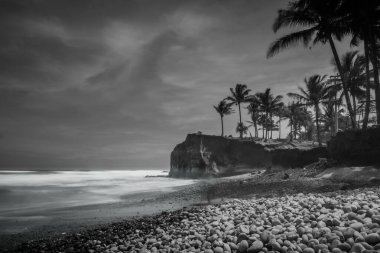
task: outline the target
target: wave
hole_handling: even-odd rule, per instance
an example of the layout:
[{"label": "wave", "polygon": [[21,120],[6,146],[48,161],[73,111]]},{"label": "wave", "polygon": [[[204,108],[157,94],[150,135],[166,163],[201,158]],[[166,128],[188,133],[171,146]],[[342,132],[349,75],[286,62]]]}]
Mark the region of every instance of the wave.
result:
[{"label": "wave", "polygon": [[0,180],[0,213],[7,211],[34,210],[32,211],[54,208],[61,208],[86,205],[119,202],[125,201],[129,195],[147,192],[169,191],[174,187],[195,183],[195,180],[183,179],[176,179],[165,177],[144,177],[148,175],[155,176],[164,176],[169,173],[158,170],[104,170],[102,171],[53,171],[33,173],[27,171],[24,173],[18,172],[13,172],[1,173]]}]

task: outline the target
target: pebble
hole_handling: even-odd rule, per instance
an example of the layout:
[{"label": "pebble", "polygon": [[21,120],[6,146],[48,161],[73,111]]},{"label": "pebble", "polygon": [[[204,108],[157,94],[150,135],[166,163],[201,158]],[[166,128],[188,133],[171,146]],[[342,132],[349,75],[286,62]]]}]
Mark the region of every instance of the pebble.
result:
[{"label": "pebble", "polygon": [[135,220],[107,225],[98,229],[90,229],[80,234],[64,234],[62,240],[58,240],[53,243],[29,242],[26,249],[19,252],[87,252],[91,253],[100,252],[195,252],[214,253],[245,252],[260,253],[285,252],[322,253],[326,252],[341,253],[345,252],[360,253],[380,250],[380,188],[372,188],[373,193],[367,193],[363,190],[356,190],[344,192],[336,192],[332,195],[317,193],[298,194],[264,198],[260,197],[248,199],[230,199],[215,205],[209,205],[168,212],[156,216],[140,218]]},{"label": "pebble", "polygon": [[370,233],[372,234],[367,234],[369,235],[365,236],[365,241],[370,244],[373,245],[374,245],[380,242],[380,235],[376,233]]},{"label": "pebble", "polygon": [[249,248],[248,247],[248,252],[255,253],[259,252],[263,247],[264,247],[263,242],[262,242],[258,240],[256,242],[255,240]]},{"label": "pebble", "polygon": [[224,252],[223,248],[219,247],[215,247],[217,248],[214,248],[214,253],[223,253]]},{"label": "pebble", "polygon": [[248,242],[246,240],[242,240],[239,244],[238,249],[239,252],[246,252],[248,248]]}]

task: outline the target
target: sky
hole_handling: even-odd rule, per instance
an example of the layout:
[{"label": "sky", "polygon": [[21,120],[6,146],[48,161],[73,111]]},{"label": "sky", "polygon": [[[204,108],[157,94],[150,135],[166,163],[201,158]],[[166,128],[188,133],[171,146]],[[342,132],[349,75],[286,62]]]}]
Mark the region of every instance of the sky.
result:
[{"label": "sky", "polygon": [[[0,0],[0,7],[0,146],[0,169],[167,169],[170,163],[170,153],[176,145],[184,140],[187,134],[201,131],[206,134],[220,135],[220,118],[212,106],[230,94],[228,89],[238,83],[246,84],[255,93],[270,88],[276,96],[295,91],[303,82],[304,77],[316,74],[327,74],[333,71],[329,45],[319,45],[308,48],[301,46],[286,50],[270,59],[265,58],[269,44],[288,30],[274,34],[271,27],[279,9],[286,6],[287,1],[277,0],[240,0],[236,1],[218,0],[111,0]],[[238,113],[225,117],[225,133],[236,135],[235,130]],[[347,49],[346,45],[337,43],[339,54]],[[244,120],[249,120],[243,108]]]}]

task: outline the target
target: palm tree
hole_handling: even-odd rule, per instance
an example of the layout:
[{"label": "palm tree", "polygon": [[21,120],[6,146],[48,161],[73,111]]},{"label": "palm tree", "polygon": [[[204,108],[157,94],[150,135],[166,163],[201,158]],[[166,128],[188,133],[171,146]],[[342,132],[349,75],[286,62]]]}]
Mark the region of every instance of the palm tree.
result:
[{"label": "palm tree", "polygon": [[255,95],[259,101],[261,110],[265,113],[265,141],[268,137],[269,130],[268,132],[269,125],[268,122],[272,121],[273,113],[284,104],[281,101],[282,97],[283,96],[279,95],[275,97],[271,94],[271,90],[272,89],[268,88],[264,92],[260,92]]},{"label": "palm tree", "polygon": [[330,133],[330,137],[332,137],[335,133],[335,127],[336,119],[337,119],[341,118],[341,114],[345,111],[342,109],[340,109],[336,111],[337,108],[335,107],[336,103],[335,99],[332,93],[329,97],[326,104],[325,102],[324,106],[323,111],[321,118],[321,121],[324,125],[324,131],[329,131]]},{"label": "palm tree", "polygon": [[[236,84],[235,89],[231,88],[230,89],[232,96],[227,97],[226,100],[232,101],[231,102],[231,104],[237,105],[239,110],[239,123],[242,124],[241,115],[241,103],[243,103],[248,102],[249,98],[249,93],[251,90],[246,88],[248,87],[244,84]],[[240,138],[242,138],[243,133],[240,133]]]},{"label": "palm tree", "polygon": [[346,0],[342,2],[342,12],[346,15],[347,25],[351,30],[353,36],[351,44],[358,45],[361,39],[364,43],[364,52],[366,68],[367,78],[366,97],[365,114],[363,122],[363,128],[366,128],[369,116],[370,104],[369,62],[372,61],[374,75],[375,91],[377,114],[377,122],[380,123],[380,88],[378,66],[379,68],[378,59],[374,53],[378,51],[377,41],[380,37],[379,28],[380,30],[380,2],[376,0],[356,1],[358,0]]},{"label": "palm tree", "polygon": [[289,135],[290,137],[290,141],[293,141],[296,137],[298,121],[302,116],[300,115],[303,113],[302,106],[303,105],[298,102],[291,101],[288,105],[283,108],[283,116],[284,118],[289,120],[289,122],[288,126],[290,127],[290,131]]},{"label": "palm tree", "polygon": [[279,134],[278,139],[281,139],[281,123],[284,118],[285,120],[285,110],[284,105],[283,105],[278,108],[278,109],[275,113],[275,114],[278,118],[278,126]]},{"label": "palm tree", "polygon": [[[365,60],[364,56],[358,54],[358,51],[346,52],[341,58],[342,67],[345,77],[347,81],[347,87],[350,94],[352,98],[352,102],[355,119],[356,122],[357,112],[357,99],[362,99],[366,96],[368,91],[364,91],[362,87],[370,88],[367,82],[369,82],[367,72],[366,74]],[[363,122],[363,128],[366,128],[368,120],[369,110],[369,106],[367,111],[366,107],[365,116]],[[337,82],[336,85],[341,87],[341,83]],[[335,62],[332,63],[336,66]],[[359,125],[356,126],[359,127]]]},{"label": "palm tree", "polygon": [[[282,102],[281,101],[283,97],[284,96],[278,95],[275,97],[271,96],[270,98],[269,109],[269,114],[270,122],[273,122],[273,115],[276,115],[279,110],[284,106],[284,103]],[[272,133],[273,127],[270,127],[271,131],[270,137],[272,140]],[[274,126],[273,123],[272,125]]]},{"label": "palm tree", "polygon": [[260,115],[260,105],[259,101],[256,96],[252,96],[250,100],[250,104],[248,105],[247,109],[250,115],[251,119],[251,121],[247,121],[254,127],[255,133],[255,137],[258,137],[258,123]]},{"label": "palm tree", "polygon": [[300,87],[299,88],[300,94],[294,93],[288,93],[289,96],[300,99],[302,101],[304,101],[306,106],[313,106],[315,111],[315,115],[317,132],[317,137],[319,146],[323,146],[322,145],[320,134],[319,118],[320,116],[320,109],[319,107],[321,102],[327,101],[329,94],[329,90],[325,80],[326,76],[314,75],[309,78],[305,78],[304,81],[306,86],[306,90]]},{"label": "palm tree", "polygon": [[356,126],[355,121],[354,114],[350,100],[346,81],[344,77],[340,61],[333,38],[334,37],[338,40],[340,40],[346,35],[350,33],[351,29],[343,25],[344,18],[340,14],[340,8],[341,4],[339,0],[318,1],[312,0],[299,0],[290,2],[287,8],[279,10],[278,15],[273,25],[274,32],[276,32],[280,29],[286,27],[308,27],[305,29],[291,33],[280,38],[271,44],[267,53],[267,57],[271,57],[273,56],[283,49],[301,42],[306,46],[308,46],[312,40],[314,45],[318,43],[324,44],[329,43],[343,84],[343,91],[353,126]]},{"label": "palm tree", "polygon": [[229,115],[234,112],[233,111],[231,107],[231,104],[229,104],[224,100],[221,100],[217,106],[213,106],[214,108],[219,114],[221,118],[221,125],[222,129],[221,136],[224,136],[224,128],[223,119],[224,115]]},{"label": "palm tree", "polygon": [[247,134],[248,130],[248,127],[244,125],[245,124],[239,122],[236,128],[236,132],[240,134],[240,138],[244,137],[243,136],[243,133],[244,135]]}]

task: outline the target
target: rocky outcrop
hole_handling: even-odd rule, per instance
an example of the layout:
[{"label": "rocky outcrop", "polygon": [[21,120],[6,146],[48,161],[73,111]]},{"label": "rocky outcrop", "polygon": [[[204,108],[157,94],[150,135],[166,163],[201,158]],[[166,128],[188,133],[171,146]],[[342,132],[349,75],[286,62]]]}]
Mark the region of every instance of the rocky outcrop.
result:
[{"label": "rocky outcrop", "polygon": [[229,175],[252,171],[255,168],[282,167],[286,168],[299,167],[318,161],[318,158],[327,157],[327,151],[325,147],[318,148],[310,145],[298,146],[289,143],[281,142],[270,144],[263,144],[254,142],[250,140],[243,140],[214,136],[195,134],[189,134],[184,142],[177,145],[171,154],[171,166],[169,175],[173,177],[187,177],[194,178],[215,175]]},{"label": "rocky outcrop", "polygon": [[339,162],[339,163],[355,165],[355,164],[364,165],[380,165],[380,128],[379,127],[375,128],[371,128],[364,130],[348,130],[344,132],[338,132],[336,136],[332,138],[328,144],[328,151],[331,158]]}]

